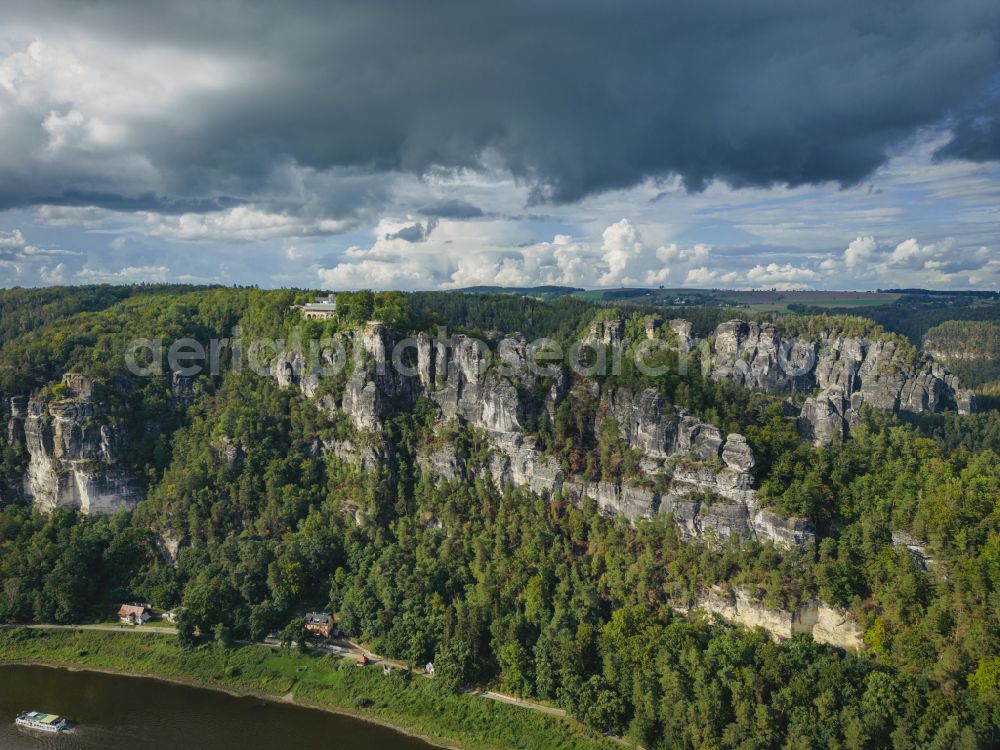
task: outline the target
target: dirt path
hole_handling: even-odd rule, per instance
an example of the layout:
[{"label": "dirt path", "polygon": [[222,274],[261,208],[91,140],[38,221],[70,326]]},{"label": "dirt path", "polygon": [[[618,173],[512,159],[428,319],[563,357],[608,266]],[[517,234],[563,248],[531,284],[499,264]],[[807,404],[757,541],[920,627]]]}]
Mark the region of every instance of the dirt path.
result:
[{"label": "dirt path", "polygon": [[471,689],[468,692],[475,695],[491,699],[496,701],[534,710],[553,716],[561,718],[565,718],[567,714],[565,710],[523,699],[513,696],[493,691],[487,691]]},{"label": "dirt path", "polygon": [[177,628],[169,627],[130,626],[106,624],[87,624],[73,625],[51,624],[30,624],[21,626],[17,625],[0,625],[5,628],[24,627],[31,629],[55,629],[88,630],[115,632],[137,632],[168,635],[177,635]]},{"label": "dirt path", "polygon": [[[470,688],[465,692],[481,697],[519,707],[540,712],[558,718],[570,718],[565,710],[495,691]],[[343,638],[330,639],[333,644],[350,653],[357,654],[364,654],[371,664],[384,664],[396,669],[408,669],[414,674],[427,678],[432,677],[420,669],[411,669],[404,663],[382,657],[368,650],[359,644]],[[641,747],[622,737],[611,735],[604,735],[610,740],[620,745],[638,750],[645,750]]]}]

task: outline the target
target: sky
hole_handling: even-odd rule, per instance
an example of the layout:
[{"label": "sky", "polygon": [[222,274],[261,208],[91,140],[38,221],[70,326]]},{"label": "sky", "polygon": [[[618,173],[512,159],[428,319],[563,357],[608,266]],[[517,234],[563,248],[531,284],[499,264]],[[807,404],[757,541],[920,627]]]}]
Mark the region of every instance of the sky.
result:
[{"label": "sky", "polygon": [[1000,4],[995,0],[773,1],[750,3],[739,0],[344,0],[283,3],[5,0],[0,16],[0,286],[171,281],[330,289],[444,289],[478,285],[650,286],[803,289],[1000,288]]}]

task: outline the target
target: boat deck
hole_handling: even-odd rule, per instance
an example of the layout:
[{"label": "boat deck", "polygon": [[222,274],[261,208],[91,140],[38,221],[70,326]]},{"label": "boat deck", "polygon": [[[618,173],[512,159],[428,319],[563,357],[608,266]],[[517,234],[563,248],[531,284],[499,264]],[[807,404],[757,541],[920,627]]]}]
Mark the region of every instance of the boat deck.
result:
[{"label": "boat deck", "polygon": [[46,731],[59,732],[64,731],[67,727],[67,723],[66,719],[58,715],[35,711],[29,711],[21,714],[17,717],[15,723],[21,726],[38,729]]}]

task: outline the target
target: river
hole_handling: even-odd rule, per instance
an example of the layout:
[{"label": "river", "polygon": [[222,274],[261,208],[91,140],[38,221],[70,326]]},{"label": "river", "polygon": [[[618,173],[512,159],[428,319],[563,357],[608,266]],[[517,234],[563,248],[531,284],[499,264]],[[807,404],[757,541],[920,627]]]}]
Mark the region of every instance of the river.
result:
[{"label": "river", "polygon": [[[82,750],[134,748],[149,750],[430,750],[431,745],[386,728],[327,712],[252,698],[239,698],[223,693],[148,679],[29,666],[0,666],[0,749],[5,750]],[[12,722],[22,710],[36,710],[63,715],[76,724],[74,729],[59,736],[19,729]]]}]

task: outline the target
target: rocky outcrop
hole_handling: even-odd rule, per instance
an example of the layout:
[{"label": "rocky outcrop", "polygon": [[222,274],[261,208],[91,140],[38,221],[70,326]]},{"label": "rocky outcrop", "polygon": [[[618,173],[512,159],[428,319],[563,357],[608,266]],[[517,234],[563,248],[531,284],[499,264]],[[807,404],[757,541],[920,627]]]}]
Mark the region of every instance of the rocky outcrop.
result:
[{"label": "rocky outcrop", "polygon": [[719,325],[716,330],[712,358],[712,377],[719,380],[728,380],[748,388],[763,390],[800,390],[811,386],[809,376],[815,361],[816,345],[812,342],[785,339],[777,327],[770,324],[760,324],[734,320]]},{"label": "rocky outcrop", "polygon": [[85,513],[110,513],[133,508],[142,498],[141,484],[123,468],[124,429],[108,417],[102,405],[93,399],[93,383],[83,376],[67,373],[62,382],[65,397],[53,401],[12,399],[8,432],[23,440],[29,459],[23,482],[23,491],[36,507],[44,511],[60,508],[77,509]]},{"label": "rocky outcrop", "polygon": [[891,538],[894,546],[906,550],[914,561],[922,570],[926,571],[933,567],[935,563],[934,559],[928,554],[925,543],[902,531],[897,530],[892,532]]},{"label": "rocky outcrop", "polygon": [[340,439],[322,443],[323,452],[328,455],[333,455],[344,463],[351,464],[366,472],[374,471],[387,465],[387,458],[381,446],[348,439]]},{"label": "rocky outcrop", "polygon": [[[421,393],[436,407],[440,425],[456,422],[481,430],[491,447],[486,466],[497,486],[516,485],[543,494],[594,500],[605,512],[634,520],[669,512],[684,536],[717,544],[731,537],[769,541],[782,546],[810,546],[815,538],[805,520],[783,517],[761,509],[750,471],[754,464],[753,451],[740,434],[723,435],[718,428],[674,409],[652,388],[636,394],[619,387],[602,393],[596,380],[578,380],[572,388],[564,371],[533,366],[535,353],[521,335],[510,336],[499,342],[493,354],[478,341],[459,334],[446,341],[421,334],[406,343],[414,359],[401,367],[389,366],[396,338],[380,323],[369,323],[355,338],[356,361],[339,406],[360,435],[377,436],[390,408],[408,408]],[[596,436],[605,420],[613,420],[627,449],[640,453],[643,476],[619,480],[591,481],[566,471],[559,460],[540,451],[537,438],[524,427],[545,412],[551,417],[564,399],[570,399],[585,432]],[[450,443],[437,441],[417,457],[421,469],[443,480],[469,477],[473,469]],[[278,357],[273,374],[281,386],[298,388],[307,396],[315,394],[308,368],[295,354]],[[372,467],[386,462],[386,454],[357,446],[361,437],[325,444],[322,449],[352,463]],[[591,333],[597,343],[616,344],[625,332],[619,320],[597,323]]]},{"label": "rocky outcrop", "polygon": [[464,478],[464,467],[449,444],[417,455],[417,463],[421,470],[429,474],[445,480],[455,480]]},{"label": "rocky outcrop", "polygon": [[683,354],[687,354],[694,346],[694,339],[692,335],[692,322],[682,319],[673,319],[669,321],[668,326],[676,338],[679,351]]},{"label": "rocky outcrop", "polygon": [[157,552],[163,561],[172,566],[177,562],[181,548],[189,546],[190,542],[185,536],[169,532],[162,532],[152,534],[152,540]]},{"label": "rocky outcrop", "polygon": [[[628,445],[641,451],[649,457],[659,459],[669,456],[681,439],[678,434],[679,422],[663,419],[665,402],[662,396],[653,389],[647,389],[636,397],[623,389],[617,389],[608,393],[606,415],[616,421],[618,428]],[[686,427],[684,441],[690,449],[692,425]],[[716,435],[712,434],[710,438],[714,443]],[[707,431],[702,438],[709,438]]]},{"label": "rocky outcrop", "polygon": [[7,425],[7,445],[24,444],[24,423],[28,415],[28,401],[26,397],[22,396],[15,396],[10,399],[9,404],[9,415]]},{"label": "rocky outcrop", "polygon": [[[377,431],[390,406],[398,405],[401,397],[407,396],[412,400],[414,389],[411,379],[390,366],[389,358],[394,342],[388,329],[381,322],[371,321],[361,330],[351,334],[338,334],[331,347],[319,350],[312,347],[306,352],[300,342],[278,354],[270,365],[270,373],[281,388],[295,388],[307,398],[316,398],[315,406],[331,418],[342,412],[348,417],[354,427],[363,431]],[[351,374],[341,394],[325,393],[320,395],[320,386],[326,371],[341,373],[346,366]],[[433,375],[427,371],[426,376],[432,379]]]},{"label": "rocky outcrop", "polygon": [[356,429],[369,432],[378,430],[390,407],[399,406],[412,401],[415,391],[415,379],[390,364],[391,353],[394,342],[391,333],[384,324],[376,321],[368,322],[354,342],[354,369],[345,389],[342,407]]},{"label": "rocky outcrop", "polygon": [[[624,321],[616,319],[612,320],[596,321],[592,323],[586,341],[591,344],[597,343],[615,346],[620,345],[624,337]],[[656,324],[652,324],[653,331]]]},{"label": "rocky outcrop", "polygon": [[[734,320],[718,325],[710,355],[711,378],[759,390],[816,393],[807,399],[798,418],[798,428],[803,437],[821,446],[844,439],[852,425],[858,423],[861,406],[866,404],[880,410],[913,413],[936,412],[946,408],[955,408],[962,414],[976,409],[973,391],[961,387],[956,377],[930,358],[915,362],[893,339],[872,339],[825,334],[815,341],[786,336],[780,328],[772,324]],[[682,338],[683,327],[671,320],[671,328]],[[685,352],[692,346],[689,339],[679,346]]]},{"label": "rocky outcrop", "polygon": [[293,350],[280,353],[272,365],[272,374],[279,386],[284,388],[293,387],[298,388],[307,399],[315,394],[319,384],[321,375],[319,362],[309,362],[303,352]]},{"label": "rocky outcrop", "polygon": [[[797,418],[797,427],[800,437],[817,445],[827,445],[843,441],[847,436],[849,428],[858,421],[858,408],[849,406],[842,386],[838,385],[824,390],[816,396],[808,398],[804,404]],[[861,398],[855,398],[855,404],[859,407]]]},{"label": "rocky outcrop", "polygon": [[[783,546],[806,546],[814,543],[814,535],[805,520],[786,518],[761,510],[750,472],[754,462],[752,451],[743,436],[734,433],[724,438],[717,428],[670,408],[653,388],[636,394],[620,388],[607,391],[597,411],[606,419],[613,419],[626,446],[641,453],[647,486],[605,481],[592,482],[565,473],[558,460],[540,453],[534,436],[523,433],[524,407],[514,382],[492,372],[483,373],[478,358],[461,339],[455,343],[455,359],[444,388],[429,395],[441,407],[443,420],[458,418],[484,430],[494,449],[489,464],[492,476],[501,487],[508,482],[541,493],[594,499],[604,511],[634,520],[670,512],[683,536],[717,543],[730,537],[768,541]],[[424,467],[446,466],[440,476],[451,477],[463,472],[441,458],[439,447],[435,460],[425,459]],[[516,374],[529,353],[514,343],[506,360]],[[548,399],[558,399],[559,388],[551,388]],[[530,386],[530,375],[521,387]],[[653,489],[665,484],[668,490]]]},{"label": "rocky outcrop", "polygon": [[734,592],[724,591],[716,587],[701,595],[688,610],[697,609],[718,616],[725,621],[751,628],[761,627],[777,641],[787,640],[798,634],[810,634],[815,641],[848,650],[859,651],[864,649],[863,631],[847,612],[830,606],[817,599],[810,599],[791,611],[780,609],[769,609],[741,589]]},{"label": "rocky outcrop", "polygon": [[228,436],[222,436],[213,447],[217,457],[226,467],[231,469],[242,465],[246,457],[246,447],[240,442],[235,442]]},{"label": "rocky outcrop", "polygon": [[171,372],[169,376],[169,381],[170,389],[175,405],[185,409],[191,406],[195,400],[194,381],[193,377],[183,375],[177,372]]},{"label": "rocky outcrop", "polygon": [[[804,519],[779,515],[762,508],[750,474],[726,466],[719,470],[702,462],[681,462],[673,468],[669,489],[661,499],[660,511],[671,513],[682,535],[691,538],[720,541],[733,537],[771,542],[781,547],[811,547],[815,542],[815,535],[809,523]],[[742,436],[738,436],[740,446],[744,442]]]}]

